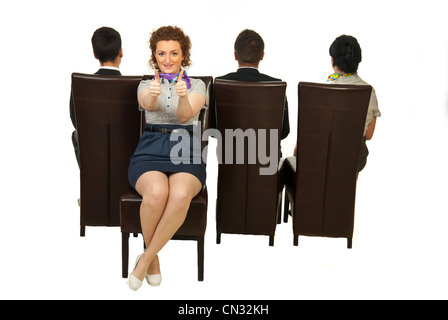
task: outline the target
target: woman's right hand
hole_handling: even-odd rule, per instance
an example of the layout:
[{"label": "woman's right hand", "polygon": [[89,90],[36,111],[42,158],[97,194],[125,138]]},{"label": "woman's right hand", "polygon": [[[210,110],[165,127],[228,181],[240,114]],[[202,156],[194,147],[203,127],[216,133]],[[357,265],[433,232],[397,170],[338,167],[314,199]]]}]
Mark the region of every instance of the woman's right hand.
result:
[{"label": "woman's right hand", "polygon": [[155,70],[155,77],[153,81],[151,81],[149,89],[151,96],[159,96],[161,92],[160,81],[159,74],[157,70]]},{"label": "woman's right hand", "polygon": [[157,109],[158,107],[158,97],[160,96],[161,92],[159,73],[155,69],[155,75],[154,80],[150,82],[149,88],[142,91],[141,92],[138,98],[139,105],[144,109],[149,111],[153,111]]}]

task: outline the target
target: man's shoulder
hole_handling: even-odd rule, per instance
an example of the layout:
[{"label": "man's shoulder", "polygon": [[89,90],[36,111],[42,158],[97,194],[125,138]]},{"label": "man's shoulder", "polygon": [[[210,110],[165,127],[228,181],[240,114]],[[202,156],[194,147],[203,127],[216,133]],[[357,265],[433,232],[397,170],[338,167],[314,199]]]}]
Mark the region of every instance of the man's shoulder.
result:
[{"label": "man's shoulder", "polygon": [[227,80],[238,80],[238,76],[236,72],[231,72],[233,73],[229,73],[225,75],[217,77],[214,79]]},{"label": "man's shoulder", "polygon": [[121,75],[121,72],[119,70],[109,69],[101,68],[94,74],[101,75]]},{"label": "man's shoulder", "polygon": [[218,79],[226,80],[245,81],[249,82],[268,81],[281,81],[281,79],[275,78],[265,74],[261,73],[256,69],[252,68],[241,68],[236,72],[232,72],[222,76],[215,78]]},{"label": "man's shoulder", "polygon": [[281,79],[272,77],[268,75],[261,73],[260,74],[260,78],[263,78],[262,82],[263,81],[282,81]]}]

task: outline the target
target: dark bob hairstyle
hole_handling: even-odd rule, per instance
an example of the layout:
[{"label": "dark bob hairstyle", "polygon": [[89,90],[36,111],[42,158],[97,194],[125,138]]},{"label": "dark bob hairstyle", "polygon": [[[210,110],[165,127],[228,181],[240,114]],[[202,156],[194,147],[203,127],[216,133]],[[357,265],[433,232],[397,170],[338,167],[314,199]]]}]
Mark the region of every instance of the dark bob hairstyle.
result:
[{"label": "dark bob hairstyle", "polygon": [[361,48],[356,38],[346,35],[341,35],[334,40],[329,49],[330,56],[333,58],[333,66],[337,66],[340,70],[346,73],[353,73],[357,71],[359,63],[362,61]]}]

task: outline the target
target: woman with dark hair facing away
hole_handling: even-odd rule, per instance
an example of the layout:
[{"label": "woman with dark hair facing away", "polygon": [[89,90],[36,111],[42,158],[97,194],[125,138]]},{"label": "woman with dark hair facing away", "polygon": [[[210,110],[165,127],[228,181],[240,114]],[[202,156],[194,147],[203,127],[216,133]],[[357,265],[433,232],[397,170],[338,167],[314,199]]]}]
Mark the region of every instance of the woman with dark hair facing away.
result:
[{"label": "woman with dark hair facing away", "polygon": [[[329,76],[327,81],[333,84],[366,85],[368,85],[368,83],[361,79],[357,72],[359,64],[362,60],[361,48],[356,38],[346,35],[342,35],[337,37],[331,45],[329,51],[331,58],[331,62],[333,67],[334,73]],[[375,91],[372,87],[372,90],[365,123],[364,134],[358,166],[358,173],[365,167],[368,154],[366,140],[371,140],[374,133],[377,117],[381,116]]]},{"label": "woman with dark hair facing away", "polygon": [[[330,84],[366,85],[369,85],[358,74],[357,72],[359,64],[362,60],[361,48],[356,38],[346,35],[341,35],[334,40],[329,49],[332,67],[333,67],[334,73],[329,76],[327,80]],[[381,116],[380,110],[378,108],[378,104],[375,90],[372,88],[366,119],[363,138],[358,166],[358,173],[365,167],[367,161],[367,157],[369,153],[367,148],[366,141],[372,139],[375,128],[377,117]],[[294,156],[296,156],[297,144],[294,151]]]},{"label": "woman with dark hair facing away", "polygon": [[[145,109],[146,125],[135,152],[131,158],[128,175],[130,183],[142,197],[140,212],[141,225],[146,248],[143,254],[138,256],[135,267],[127,282],[132,291],[141,288],[144,277],[150,285],[157,286],[161,281],[158,253],[182,225],[186,217],[192,198],[198,194],[205,184],[206,175],[204,161],[193,161],[193,136],[193,123],[198,119],[199,113],[206,103],[206,89],[203,80],[189,78],[183,68],[189,67],[191,63],[190,57],[191,41],[181,28],[166,25],[156,30],[151,34],[149,45],[152,54],[149,63],[156,73],[154,79],[141,81],[137,92],[140,111]],[[174,146],[187,140],[186,146],[191,151],[179,156]],[[173,134],[181,138],[181,142],[170,139]]]}]

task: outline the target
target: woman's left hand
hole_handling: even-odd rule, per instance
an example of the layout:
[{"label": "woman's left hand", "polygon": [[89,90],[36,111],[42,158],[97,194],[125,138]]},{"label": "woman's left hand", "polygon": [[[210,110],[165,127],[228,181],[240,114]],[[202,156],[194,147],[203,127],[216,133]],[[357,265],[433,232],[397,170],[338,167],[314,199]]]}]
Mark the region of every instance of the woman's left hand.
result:
[{"label": "woman's left hand", "polygon": [[185,81],[183,81],[183,78],[184,70],[181,70],[177,81],[176,88],[177,95],[180,97],[187,96],[187,85]]}]

